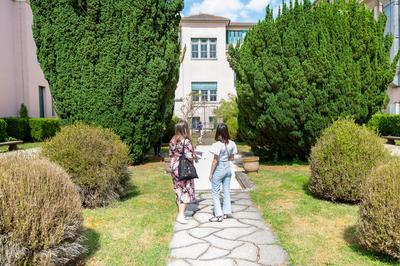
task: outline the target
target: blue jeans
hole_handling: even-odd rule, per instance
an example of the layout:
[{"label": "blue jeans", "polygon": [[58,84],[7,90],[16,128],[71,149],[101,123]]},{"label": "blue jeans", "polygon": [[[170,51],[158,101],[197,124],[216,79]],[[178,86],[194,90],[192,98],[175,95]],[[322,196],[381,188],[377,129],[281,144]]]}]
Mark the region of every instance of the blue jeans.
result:
[{"label": "blue jeans", "polygon": [[[212,196],[214,208],[214,215],[217,217],[221,216],[224,214],[231,214],[231,207],[230,188],[230,184],[232,172],[230,166],[230,162],[218,162],[217,166],[214,172],[212,179]],[[221,205],[219,194],[221,184],[222,184],[223,196],[223,211]]]}]

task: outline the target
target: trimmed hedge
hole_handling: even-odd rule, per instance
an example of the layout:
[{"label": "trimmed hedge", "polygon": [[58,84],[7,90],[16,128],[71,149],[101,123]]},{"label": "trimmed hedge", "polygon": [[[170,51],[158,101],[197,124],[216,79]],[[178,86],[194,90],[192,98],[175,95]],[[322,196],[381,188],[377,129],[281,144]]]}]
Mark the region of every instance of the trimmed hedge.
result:
[{"label": "trimmed hedge", "polygon": [[381,254],[386,254],[396,259],[400,259],[400,161],[397,159],[375,169],[368,177],[363,187],[362,191],[363,197],[360,206],[360,218],[357,230],[359,243],[369,250]]},{"label": "trimmed hedge", "polygon": [[29,123],[29,119],[25,118],[2,118],[6,121],[7,125],[6,132],[7,132],[7,136],[10,137],[20,140],[26,141],[30,141],[31,140],[31,136]]},{"label": "trimmed hedge", "polygon": [[31,118],[33,119],[29,119],[30,133],[33,141],[38,142],[38,141],[42,141],[51,137],[55,136],[56,134],[60,129],[60,120],[58,119],[51,119],[35,118]]},{"label": "trimmed hedge", "polygon": [[365,127],[357,125],[353,121],[349,120],[340,119],[330,127],[323,131],[322,135],[312,149],[310,158],[311,176],[309,187],[311,193],[318,197],[334,201],[357,202],[361,199],[361,187],[370,171],[380,163],[390,159],[390,154],[384,147],[382,139],[377,136],[374,132]]},{"label": "trimmed hedge", "polygon": [[69,126],[64,126],[58,134],[50,140],[42,145],[42,155],[47,157],[61,166],[69,173],[74,183],[78,185],[80,191],[82,203],[84,207],[93,208],[103,206],[124,195],[127,187],[129,178],[127,168],[129,161],[129,151],[127,146],[121,141],[120,137],[115,134],[109,129],[102,128],[83,124],[76,124]]},{"label": "trimmed hedge", "polygon": [[[55,118],[1,118],[7,123],[6,132],[6,136],[14,138],[19,140],[28,141],[42,141],[46,139],[54,136],[60,129],[60,120]],[[0,140],[1,138],[1,128],[0,130]]]},{"label": "trimmed hedge", "polygon": [[0,119],[0,142],[4,141],[7,136],[7,130],[6,132],[7,126],[7,124],[5,120],[4,119]]},{"label": "trimmed hedge", "polygon": [[0,265],[74,265],[74,263],[85,251],[83,244],[82,229],[83,217],[79,193],[67,173],[60,167],[50,162],[46,159],[40,159],[36,156],[30,156],[19,153],[2,156],[0,163],[0,261]]},{"label": "trimmed hedge", "polygon": [[368,127],[379,133],[380,135],[385,136],[400,136],[400,115],[394,114],[389,114],[377,113],[372,116],[368,123]]}]

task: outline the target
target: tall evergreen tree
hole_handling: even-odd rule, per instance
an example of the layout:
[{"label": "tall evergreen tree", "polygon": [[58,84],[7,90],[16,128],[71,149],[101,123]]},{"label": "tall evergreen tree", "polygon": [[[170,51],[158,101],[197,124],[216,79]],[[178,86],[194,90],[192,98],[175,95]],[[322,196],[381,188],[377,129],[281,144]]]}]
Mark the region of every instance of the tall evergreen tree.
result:
[{"label": "tall evergreen tree", "polygon": [[393,37],[384,35],[385,18],[384,14],[376,22],[370,10],[353,0],[348,1],[340,0],[330,4],[324,3],[313,5],[307,0],[300,4],[297,0],[289,6],[284,5],[281,14],[274,18],[268,6],[266,18],[251,29],[242,46],[229,49],[230,63],[237,76],[236,85],[238,94],[239,122],[240,135],[260,154],[270,158],[281,159],[306,158],[320,132],[340,116],[353,116],[358,123],[366,122],[372,115],[383,107],[387,88],[395,73],[396,64],[390,62],[390,49]]},{"label": "tall evergreen tree", "polygon": [[165,117],[171,117],[174,92],[178,80],[179,60],[178,27],[180,20],[180,12],[183,7],[183,0],[64,0],[30,0],[34,16],[34,36],[38,49],[38,57],[46,77],[49,82],[57,113],[61,118],[73,121],[83,121],[97,124],[111,128],[129,144],[133,162],[141,162],[144,153],[163,130]]}]

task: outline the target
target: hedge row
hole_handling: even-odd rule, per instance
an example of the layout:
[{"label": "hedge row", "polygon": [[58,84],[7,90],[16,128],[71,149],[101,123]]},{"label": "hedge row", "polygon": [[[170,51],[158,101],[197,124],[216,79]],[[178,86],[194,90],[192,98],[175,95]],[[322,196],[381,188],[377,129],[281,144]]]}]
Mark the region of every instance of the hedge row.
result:
[{"label": "hedge row", "polygon": [[0,142],[5,140],[6,136],[7,136],[6,131],[7,124],[4,119],[0,119]]},{"label": "hedge row", "polygon": [[[60,120],[52,118],[4,118],[0,120],[0,121],[4,121],[6,125],[5,135],[2,140],[4,140],[6,136],[14,138],[19,140],[30,141],[42,141],[55,135],[60,129]],[[2,139],[2,122],[0,122],[0,142]]]},{"label": "hedge row", "polygon": [[374,115],[373,115],[369,122],[368,123],[368,127],[379,133],[380,135],[387,136],[400,136],[400,115],[392,114],[388,114],[378,113]]}]

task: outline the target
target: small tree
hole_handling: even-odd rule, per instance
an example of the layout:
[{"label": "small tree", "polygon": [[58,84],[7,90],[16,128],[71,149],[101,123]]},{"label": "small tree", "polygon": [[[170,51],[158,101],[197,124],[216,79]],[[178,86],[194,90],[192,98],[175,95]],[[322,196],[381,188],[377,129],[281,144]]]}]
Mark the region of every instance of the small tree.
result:
[{"label": "small tree", "polygon": [[182,103],[180,110],[182,115],[182,119],[186,120],[184,121],[189,121],[195,114],[197,110],[201,107],[199,103],[198,102],[193,100],[193,97],[201,97],[201,94],[196,92],[193,92],[188,95],[184,97],[183,96]]},{"label": "small tree", "polygon": [[314,6],[307,0],[300,4],[296,1],[291,7],[284,6],[281,14],[273,18],[271,8],[267,9],[266,18],[252,28],[241,46],[229,48],[229,61],[236,74],[236,85],[238,96],[239,120],[239,131],[242,138],[251,145],[254,150],[267,157],[283,159],[306,158],[321,131],[341,116],[353,116],[357,123],[363,123],[383,107],[386,94],[387,86],[395,74],[398,57],[391,64],[390,51],[393,37],[384,34],[386,18],[383,14],[376,22],[371,10],[354,0],[347,1],[341,0],[330,3],[323,2]]},{"label": "small tree", "polygon": [[29,118],[28,111],[28,110],[25,104],[23,103],[21,103],[19,113],[20,118]]},{"label": "small tree", "polygon": [[214,114],[219,118],[222,119],[225,124],[227,124],[229,132],[231,138],[235,139],[237,138],[238,124],[238,111],[237,100],[235,96],[231,95],[230,95],[228,100],[221,100],[220,105],[214,110]]}]

